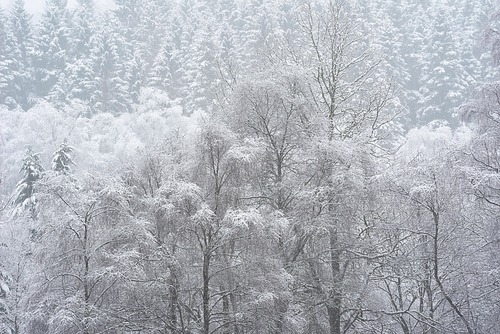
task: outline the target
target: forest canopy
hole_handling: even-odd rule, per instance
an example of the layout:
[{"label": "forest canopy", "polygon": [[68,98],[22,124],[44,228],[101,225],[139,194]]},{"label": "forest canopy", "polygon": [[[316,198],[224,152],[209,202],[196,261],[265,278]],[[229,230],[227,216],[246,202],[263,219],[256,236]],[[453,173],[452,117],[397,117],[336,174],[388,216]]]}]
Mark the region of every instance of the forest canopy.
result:
[{"label": "forest canopy", "polygon": [[43,13],[35,20],[27,11],[23,0],[15,0],[8,10],[0,8],[0,320],[0,333],[223,333],[403,333],[500,333],[500,224],[500,188],[498,146],[500,140],[499,15],[493,1],[293,0],[115,0],[112,10],[99,11],[94,0],[79,0],[73,8],[64,0],[47,0]]}]

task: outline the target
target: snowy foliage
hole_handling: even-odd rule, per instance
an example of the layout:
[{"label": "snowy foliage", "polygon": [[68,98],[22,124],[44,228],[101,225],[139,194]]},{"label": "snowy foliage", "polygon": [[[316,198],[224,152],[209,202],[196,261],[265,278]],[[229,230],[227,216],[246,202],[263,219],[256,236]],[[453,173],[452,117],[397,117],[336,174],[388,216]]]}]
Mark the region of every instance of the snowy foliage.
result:
[{"label": "snowy foliage", "polygon": [[23,177],[16,186],[14,197],[14,203],[16,207],[14,211],[14,215],[19,214],[25,210],[29,210],[33,216],[36,204],[35,187],[37,182],[42,178],[44,169],[43,168],[38,153],[34,153],[31,147],[28,147],[25,158],[23,159],[23,163],[19,172],[23,173]]},{"label": "snowy foliage", "polygon": [[[498,13],[488,17],[492,1],[321,0],[305,1],[277,0],[249,1],[235,0],[115,0],[113,8],[101,13],[95,1],[49,0],[37,20],[29,15],[22,0],[0,14],[0,332],[11,333],[256,333],[499,333],[500,301],[498,297],[500,178],[498,81]],[[476,47],[485,19],[489,20],[483,40],[491,55],[483,55]]]},{"label": "snowy foliage", "polygon": [[59,149],[54,153],[52,161],[52,170],[58,173],[67,174],[71,171],[70,164],[76,165],[75,164],[72,159],[70,153],[75,149],[67,144],[67,140],[64,140]]}]

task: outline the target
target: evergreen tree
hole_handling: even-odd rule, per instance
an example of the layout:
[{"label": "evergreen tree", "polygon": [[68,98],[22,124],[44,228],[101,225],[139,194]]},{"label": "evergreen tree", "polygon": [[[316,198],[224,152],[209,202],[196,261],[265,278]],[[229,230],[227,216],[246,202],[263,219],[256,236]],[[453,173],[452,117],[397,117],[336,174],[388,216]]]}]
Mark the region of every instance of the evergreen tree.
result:
[{"label": "evergreen tree", "polygon": [[167,92],[168,96],[173,100],[180,100],[182,97],[182,89],[185,85],[184,69],[182,65],[182,54],[179,48],[181,35],[180,37],[172,31],[167,37],[153,64],[147,85],[153,87],[161,89]]},{"label": "evergreen tree", "polygon": [[78,100],[86,104],[88,109],[85,116],[89,116],[91,113],[89,105],[92,97],[97,89],[97,82],[95,76],[93,58],[82,57],[67,65],[64,74],[59,78],[59,82],[53,87],[52,97],[58,101],[53,101],[56,105],[62,102],[69,104],[77,100]]},{"label": "evergreen tree", "polygon": [[70,164],[76,165],[75,164],[71,157],[70,153],[74,151],[74,147],[67,145],[67,139],[65,139],[53,156],[52,164],[52,168],[55,172],[60,173],[66,175],[71,172]]},{"label": "evergreen tree", "polygon": [[12,60],[8,58],[11,52],[9,42],[11,42],[10,36],[8,35],[9,31],[7,25],[7,19],[3,9],[0,5],[0,46],[2,46],[3,50],[0,54],[0,104],[7,104],[8,103],[7,99],[9,96],[8,92],[9,84],[13,79],[11,75],[10,66]]},{"label": "evergreen tree", "polygon": [[190,84],[185,90],[186,100],[184,104],[188,114],[200,110],[206,110],[210,107],[211,103],[215,98],[212,87],[217,75],[215,71],[215,61],[214,56],[217,49],[217,43],[214,38],[216,32],[215,28],[215,22],[212,18],[202,23],[202,28],[197,30],[193,37],[193,42],[190,46],[183,65],[186,76],[185,80]]},{"label": "evergreen tree", "polygon": [[96,17],[95,3],[94,0],[78,0],[78,6],[74,12],[72,18],[72,23],[70,27],[68,38],[68,42],[70,59],[79,59],[87,57],[90,57],[92,48],[93,48],[96,31],[99,23]]},{"label": "evergreen tree", "polygon": [[92,55],[94,68],[96,89],[93,93],[91,99],[94,108],[93,113],[99,113],[99,112],[119,114],[130,110],[131,102],[129,91],[129,83],[125,80],[126,76],[125,60],[129,56],[120,57],[119,51],[126,49],[126,44],[122,36],[114,31],[117,23],[110,14],[107,17],[108,23],[103,27],[103,31],[97,36],[96,43],[97,43]]},{"label": "evergreen tree", "polygon": [[33,83],[32,75],[33,71],[32,61],[34,40],[33,42],[31,17],[26,10],[24,0],[16,0],[11,11],[9,23],[13,40],[10,46],[6,45],[7,56],[10,48],[11,55],[11,59],[9,63],[11,76],[7,92],[12,99],[8,107],[14,107],[18,105],[25,110],[32,106],[31,98]]},{"label": "evergreen tree", "polygon": [[[65,68],[64,73],[59,79],[58,83],[53,87],[52,97],[57,100],[68,104],[77,99],[87,104],[90,102],[92,95],[97,89],[97,85],[95,77],[92,53],[97,47],[96,31],[97,31],[99,22],[96,18],[95,5],[93,0],[80,0],[79,5],[74,12],[72,23],[69,28],[68,43],[68,62]],[[90,114],[89,110],[86,114]]]},{"label": "evergreen tree", "polygon": [[34,217],[36,200],[34,196],[34,187],[37,181],[41,179],[44,170],[41,163],[38,153],[34,153],[31,147],[28,145],[26,156],[23,160],[20,172],[24,174],[23,179],[19,181],[16,187],[14,197],[14,204],[16,207],[14,211],[15,214],[22,212],[24,210],[29,210],[33,218]]},{"label": "evergreen tree", "polygon": [[421,86],[419,90],[420,95],[417,117],[421,122],[426,123],[436,119],[443,119],[451,123],[456,123],[453,117],[453,113],[460,104],[469,85],[473,83],[473,79],[468,75],[461,63],[461,46],[456,32],[457,26],[455,9],[443,4],[435,4],[429,8],[429,16],[432,24],[428,27],[425,38],[425,46],[422,61],[422,74],[420,82]]},{"label": "evergreen tree", "polygon": [[131,103],[138,103],[139,99],[139,95],[144,81],[145,83],[146,78],[144,75],[145,70],[144,69],[148,67],[145,61],[139,54],[135,54],[135,56],[130,60],[126,62],[125,67],[126,69],[124,79],[128,84],[128,93]]},{"label": "evergreen tree", "polygon": [[69,29],[68,27],[69,13],[66,7],[68,1],[64,0],[49,0],[46,5],[41,21],[38,27],[36,38],[35,59],[36,70],[35,74],[36,82],[36,92],[39,97],[46,97],[60,78],[66,66],[67,61],[68,39]]},{"label": "evergreen tree", "polygon": [[[377,31],[374,35],[374,44],[381,46],[383,52],[386,56],[383,66],[388,75],[394,78],[400,92],[399,99],[407,103],[410,101],[412,96],[411,91],[412,77],[412,68],[415,66],[410,66],[413,60],[410,55],[415,52],[414,47],[415,47],[411,31],[412,27],[409,22],[414,22],[411,17],[417,9],[417,4],[406,1],[394,0],[382,0],[378,4],[374,4],[375,8],[372,9],[369,25],[372,26],[373,31]],[[410,119],[406,119],[406,125],[411,126]],[[412,80],[418,82],[418,76]]]},{"label": "evergreen tree", "polygon": [[140,6],[138,0],[116,0],[115,3],[117,8],[113,11],[117,19],[116,33],[120,35],[123,44],[120,48],[120,57],[126,69],[127,76],[123,78],[128,82],[129,94],[132,102],[137,104],[141,87],[146,84],[150,73],[156,58],[161,49],[165,34],[165,28],[167,24],[167,15],[170,1],[161,0],[154,0],[140,1]]}]

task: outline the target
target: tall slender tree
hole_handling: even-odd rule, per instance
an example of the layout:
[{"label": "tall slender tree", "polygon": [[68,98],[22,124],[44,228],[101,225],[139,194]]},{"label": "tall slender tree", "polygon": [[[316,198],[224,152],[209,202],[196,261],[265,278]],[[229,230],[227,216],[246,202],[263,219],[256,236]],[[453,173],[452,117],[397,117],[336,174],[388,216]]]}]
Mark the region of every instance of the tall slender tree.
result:
[{"label": "tall slender tree", "polygon": [[128,59],[120,53],[122,47],[126,47],[125,42],[121,36],[113,31],[117,23],[109,12],[108,17],[109,21],[97,37],[96,47],[92,54],[96,85],[96,89],[93,93],[90,101],[93,106],[93,113],[111,113],[118,114],[128,111],[131,107],[131,103],[129,91],[129,83],[125,80],[126,70],[124,59]]},{"label": "tall slender tree", "polygon": [[80,180],[64,175],[53,175],[40,185],[40,204],[43,208],[37,227],[38,238],[34,253],[34,270],[31,276],[30,302],[26,310],[29,321],[26,330],[32,332],[44,331],[49,333],[76,332],[87,334],[119,327],[123,324],[119,293],[125,290],[125,268],[128,268],[135,248],[134,239],[142,233],[130,216],[126,201],[128,190],[120,182],[94,174]]},{"label": "tall slender tree", "polygon": [[9,90],[11,99],[11,107],[19,105],[22,109],[27,110],[32,104],[31,98],[33,97],[32,91],[33,87],[33,81],[32,77],[33,71],[33,65],[34,41],[31,15],[26,10],[24,0],[16,0],[10,14],[9,25],[13,38],[11,49],[11,53],[12,61],[10,65],[12,80],[9,84]]},{"label": "tall slender tree", "polygon": [[71,172],[71,168],[70,165],[75,165],[71,157],[70,153],[74,151],[74,147],[67,145],[67,139],[65,139],[53,156],[52,163],[52,168],[55,172],[67,175],[67,174]]},{"label": "tall slender tree", "polygon": [[34,62],[36,69],[35,75],[36,81],[36,91],[38,96],[43,98],[48,96],[65,69],[68,59],[68,39],[69,29],[68,22],[70,18],[66,0],[49,0],[46,4],[42,17],[37,29]]},{"label": "tall slender tree", "polygon": [[[309,257],[316,260],[311,260],[308,272],[315,288],[311,291],[319,300],[314,304],[324,306],[329,333],[338,334],[348,330],[361,318],[359,291],[363,291],[362,278],[363,272],[349,272],[350,264],[355,262],[361,267],[364,260],[352,255],[363,252],[355,248],[361,245],[357,243],[352,229],[364,220],[359,217],[370,217],[369,212],[362,211],[370,206],[368,181],[373,172],[373,158],[370,152],[379,152],[390,129],[397,129],[398,108],[394,108],[395,92],[393,83],[380,72],[381,56],[376,48],[370,47],[370,37],[363,34],[363,23],[357,16],[357,6],[346,1],[333,0],[322,2],[305,2],[297,16],[299,27],[298,43],[295,52],[309,75],[311,97],[316,107],[319,122],[315,142],[320,143],[314,150],[315,169],[310,178],[310,183],[314,196],[306,196],[305,207],[321,233],[310,239]],[[315,243],[323,243],[327,253],[315,248]],[[348,281],[359,285],[355,288],[349,285]]]},{"label": "tall slender tree", "polygon": [[0,6],[0,45],[2,45],[4,50],[0,55],[0,104],[8,105],[6,104],[10,101],[6,100],[9,96],[9,85],[13,80],[10,63],[12,62],[12,48],[13,38],[9,34],[10,30],[8,26],[7,18],[5,14],[4,9]]},{"label": "tall slender tree", "polygon": [[19,181],[16,187],[14,197],[14,205],[16,206],[15,213],[19,213],[25,210],[29,211],[32,218],[36,217],[36,209],[35,184],[42,178],[42,174],[44,170],[41,164],[41,161],[38,153],[34,153],[31,147],[29,145],[20,171],[23,173],[23,179]]}]

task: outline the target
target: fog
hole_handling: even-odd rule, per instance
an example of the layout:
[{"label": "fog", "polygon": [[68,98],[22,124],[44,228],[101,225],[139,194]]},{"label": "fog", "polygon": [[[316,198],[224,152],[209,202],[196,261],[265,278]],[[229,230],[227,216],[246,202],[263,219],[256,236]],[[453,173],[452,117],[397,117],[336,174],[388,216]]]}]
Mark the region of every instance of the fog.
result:
[{"label": "fog", "polygon": [[[38,19],[40,14],[43,10],[45,4],[45,0],[25,0],[25,8],[32,14],[33,14],[35,19]],[[97,7],[103,10],[110,8],[114,5],[112,0],[101,0],[96,2]],[[12,5],[16,0],[0,0],[0,5],[4,10],[8,11]],[[77,5],[77,0],[68,0],[68,7],[72,8]]]}]

